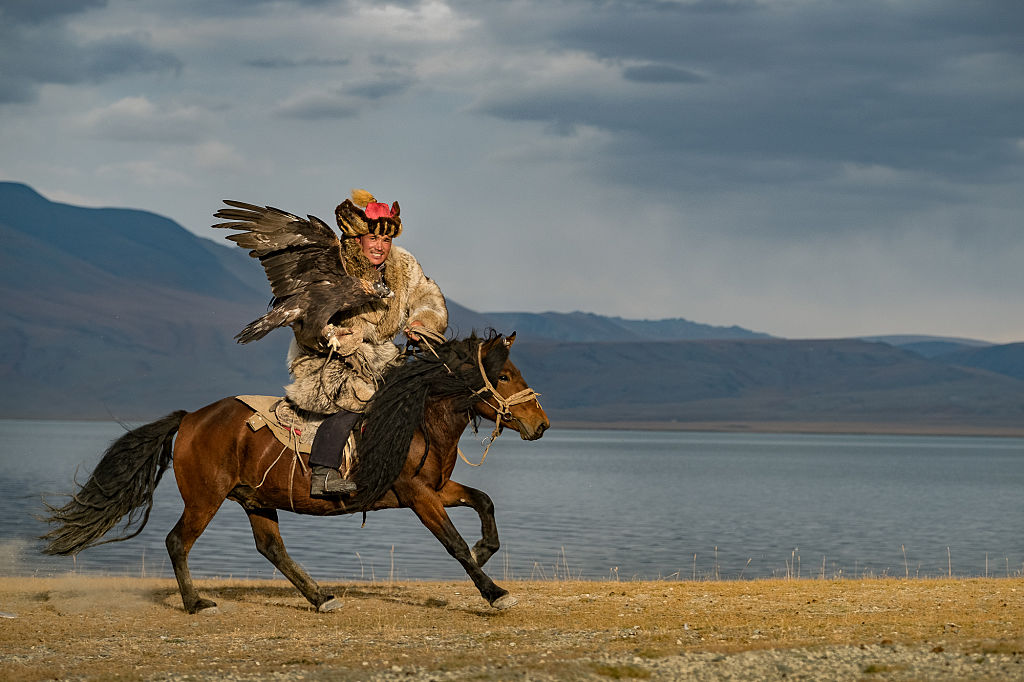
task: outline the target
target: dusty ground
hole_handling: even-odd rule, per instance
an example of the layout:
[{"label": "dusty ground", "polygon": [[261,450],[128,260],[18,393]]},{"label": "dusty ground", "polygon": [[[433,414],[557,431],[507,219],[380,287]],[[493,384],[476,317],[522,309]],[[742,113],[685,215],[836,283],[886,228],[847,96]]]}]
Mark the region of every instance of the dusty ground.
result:
[{"label": "dusty ground", "polygon": [[467,582],[352,583],[328,585],[345,602],[342,610],[317,615],[289,584],[279,581],[201,580],[202,591],[220,603],[219,613],[187,615],[172,580],[73,576],[59,578],[1,578],[0,587],[0,679],[178,680],[547,679],[863,679],[867,680],[1024,679],[1024,579],[860,580],[775,580],[712,582],[596,582],[558,581],[505,583],[521,601],[509,611],[493,612]]}]

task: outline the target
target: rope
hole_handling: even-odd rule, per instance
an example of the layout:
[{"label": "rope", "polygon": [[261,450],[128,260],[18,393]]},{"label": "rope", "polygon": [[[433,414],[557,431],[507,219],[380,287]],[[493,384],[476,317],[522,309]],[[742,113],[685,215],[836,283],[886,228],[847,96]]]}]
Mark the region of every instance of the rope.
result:
[{"label": "rope", "polygon": [[[289,500],[291,511],[295,511],[294,499],[293,493],[296,462],[304,474],[306,467],[299,454],[299,437],[296,432],[295,425],[296,416],[293,411],[287,428],[291,447],[294,455],[290,471],[289,484]],[[254,487],[256,489],[260,488],[265,482],[270,472],[279,461],[289,446],[285,444],[273,462],[269,466],[265,471],[259,484]]]},{"label": "rope", "polygon": [[[511,411],[511,407],[534,400],[539,406],[538,393],[529,387],[508,397],[501,396],[488,379],[482,360],[482,342],[477,348],[478,368],[484,383],[483,387],[473,393],[481,395],[481,400],[495,411],[495,428],[487,441],[480,462],[474,464],[462,453],[461,448],[457,446],[457,452],[460,458],[467,464],[474,467],[482,466],[489,451],[490,446],[502,433],[501,419],[505,419],[522,423]],[[440,343],[448,341],[443,335],[425,328],[418,328],[414,331],[410,328],[405,328],[405,334],[413,333],[420,337],[422,344],[439,360],[439,356],[431,344],[430,340]],[[498,405],[492,404],[484,397],[488,393]],[[445,364],[445,368],[452,374],[455,373]]]},{"label": "rope", "polygon": [[[502,418],[513,421],[522,422],[512,414],[511,407],[531,401],[536,401],[539,406],[537,398],[540,394],[528,387],[506,398],[498,393],[496,388],[492,385],[487,376],[482,361],[482,343],[478,348],[478,366],[485,386],[474,393],[481,395],[481,400],[495,411],[495,428],[488,441],[481,459],[479,463],[475,464],[471,462],[459,451],[460,457],[468,464],[472,466],[481,466],[486,458],[490,447],[501,434],[502,429],[501,422]],[[482,394],[488,393],[499,405],[492,405]]]}]

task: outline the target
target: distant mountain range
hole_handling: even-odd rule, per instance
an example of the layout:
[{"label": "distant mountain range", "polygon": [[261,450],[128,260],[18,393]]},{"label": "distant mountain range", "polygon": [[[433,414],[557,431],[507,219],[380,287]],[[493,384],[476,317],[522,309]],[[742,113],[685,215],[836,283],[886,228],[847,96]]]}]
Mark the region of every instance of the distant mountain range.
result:
[{"label": "distant mountain range", "polygon": [[[283,329],[245,347],[234,344],[233,335],[266,309],[270,291],[259,265],[242,250],[199,237],[166,218],[142,210],[81,208],[49,201],[24,184],[0,182],[0,348],[0,373],[6,389],[0,398],[2,417],[148,419],[176,409],[195,409],[225,395],[249,393],[279,394],[287,379],[284,359],[290,335]],[[1024,433],[1024,344],[992,345],[983,341],[913,336],[828,340],[786,340],[738,327],[714,327],[683,319],[632,320],[589,313],[475,312],[449,299],[452,335],[491,328],[519,334],[513,357],[533,385],[557,425],[616,427],[930,431]]]}]

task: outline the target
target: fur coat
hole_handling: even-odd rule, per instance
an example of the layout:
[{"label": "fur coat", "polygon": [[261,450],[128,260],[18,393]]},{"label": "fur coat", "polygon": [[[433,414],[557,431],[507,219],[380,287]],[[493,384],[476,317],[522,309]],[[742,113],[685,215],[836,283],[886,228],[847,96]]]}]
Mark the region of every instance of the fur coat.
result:
[{"label": "fur coat", "polygon": [[284,388],[286,396],[298,409],[319,414],[332,414],[342,409],[361,413],[381,381],[385,370],[399,359],[400,350],[392,340],[410,324],[417,320],[430,330],[443,334],[447,328],[448,316],[445,300],[437,284],[425,276],[417,260],[404,248],[393,246],[381,269],[375,269],[363,255],[356,239],[344,239],[343,255],[348,273],[371,282],[381,277],[394,293],[394,297],[374,301],[331,319],[331,323],[352,333],[341,337],[342,347],[331,353],[321,330],[305,329],[298,325],[293,326],[294,338],[288,353],[288,365],[293,382]]}]

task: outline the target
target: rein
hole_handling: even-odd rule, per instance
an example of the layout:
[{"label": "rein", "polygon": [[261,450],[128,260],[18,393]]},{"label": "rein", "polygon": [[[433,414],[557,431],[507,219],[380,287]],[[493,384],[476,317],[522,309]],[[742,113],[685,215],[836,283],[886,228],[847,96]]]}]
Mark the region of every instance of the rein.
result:
[{"label": "rein", "polygon": [[[502,430],[501,419],[522,423],[511,411],[511,407],[534,400],[540,403],[537,399],[540,394],[529,387],[506,398],[502,396],[488,379],[482,360],[482,342],[477,348],[478,368],[484,383],[483,387],[473,392],[474,395],[480,395],[482,401],[495,411],[495,428],[486,443],[480,462],[474,463],[466,458],[461,449],[457,447],[457,452],[460,458],[469,465],[475,467],[481,466],[485,460],[491,445],[501,434]],[[445,337],[429,330],[425,333],[417,329],[414,333],[420,336],[425,346],[436,358],[440,359],[437,353],[427,339],[428,337],[437,342],[444,342]],[[496,405],[489,402],[488,397],[494,400]],[[446,369],[453,374],[452,370],[445,364]]]}]

